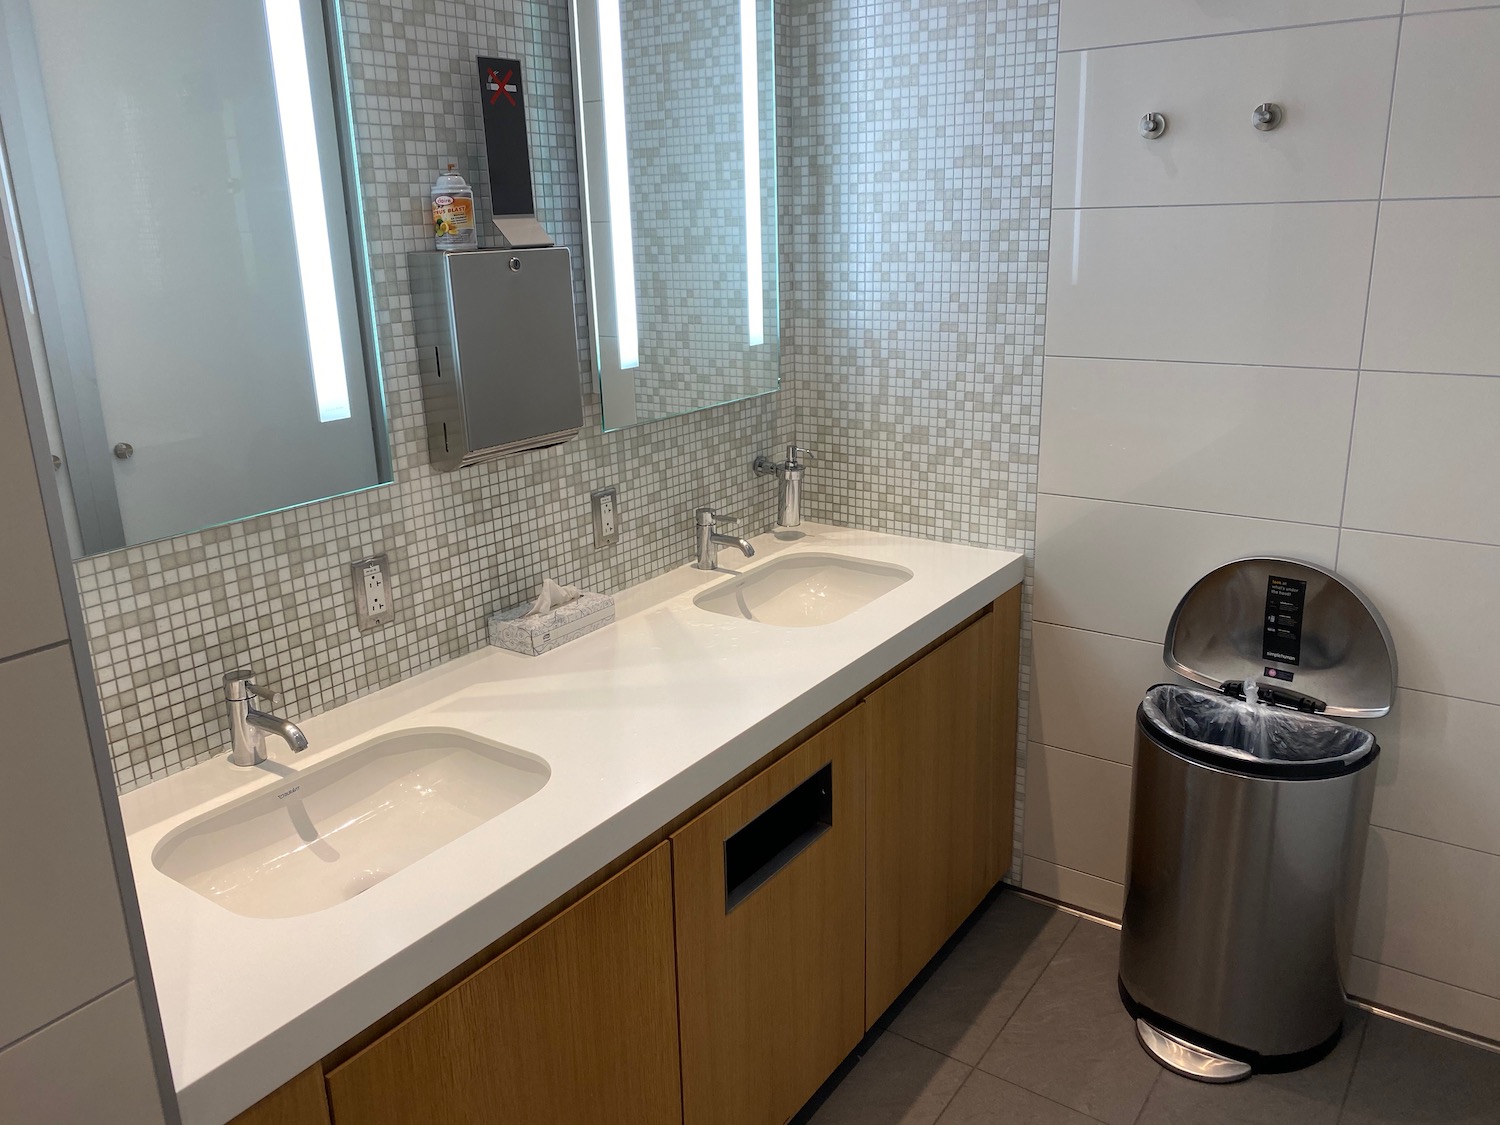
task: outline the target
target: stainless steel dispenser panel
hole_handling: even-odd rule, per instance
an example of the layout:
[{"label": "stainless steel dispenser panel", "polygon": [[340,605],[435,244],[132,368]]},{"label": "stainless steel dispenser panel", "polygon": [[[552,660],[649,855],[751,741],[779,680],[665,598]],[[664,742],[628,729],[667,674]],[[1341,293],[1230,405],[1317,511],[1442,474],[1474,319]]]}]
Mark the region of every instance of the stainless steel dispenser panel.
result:
[{"label": "stainless steel dispenser panel", "polygon": [[1182,598],[1166,631],[1163,659],[1170,669],[1197,683],[1213,688],[1252,676],[1326,703],[1329,716],[1366,717],[1385,715],[1393,703],[1396,680],[1396,657],[1391,635],[1381,615],[1361,592],[1335,573],[1313,563],[1280,558],[1252,557],[1224,564],[1198,581]]},{"label": "stainless steel dispenser panel", "polygon": [[435,467],[449,470],[522,451],[556,445],[576,435],[582,424],[582,396],[570,253],[565,247],[412,254],[410,266],[430,456]]}]

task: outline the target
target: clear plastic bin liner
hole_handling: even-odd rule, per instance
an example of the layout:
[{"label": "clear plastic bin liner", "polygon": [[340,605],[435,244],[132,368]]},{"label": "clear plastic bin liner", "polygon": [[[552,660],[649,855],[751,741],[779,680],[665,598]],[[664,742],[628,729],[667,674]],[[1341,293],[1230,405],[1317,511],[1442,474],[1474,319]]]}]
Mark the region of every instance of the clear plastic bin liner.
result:
[{"label": "clear plastic bin liner", "polygon": [[1330,766],[1355,763],[1373,749],[1376,740],[1369,732],[1321,717],[1263,704],[1250,704],[1226,695],[1165,684],[1150,688],[1141,704],[1146,721],[1203,754],[1250,762]]}]

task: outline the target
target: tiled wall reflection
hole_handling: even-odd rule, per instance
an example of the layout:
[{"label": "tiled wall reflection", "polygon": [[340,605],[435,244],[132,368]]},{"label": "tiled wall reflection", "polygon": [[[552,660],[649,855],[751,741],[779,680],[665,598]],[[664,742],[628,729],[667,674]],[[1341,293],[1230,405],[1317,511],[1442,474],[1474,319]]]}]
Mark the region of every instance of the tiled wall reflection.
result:
[{"label": "tiled wall reflection", "polygon": [[[588,367],[581,266],[581,227],[566,0],[407,0],[400,4],[347,0],[346,20],[382,357],[394,448],[396,484],[217,529],[85,560],[77,568],[118,783],[125,790],[203,759],[224,746],[227,735],[218,698],[220,675],[237,664],[251,667],[283,692],[281,713],[305,718],[482,645],[484,617],[495,608],[520,602],[544,575],[615,591],[689,559],[692,508],[707,503],[744,515],[753,534],[774,518],[774,486],[749,471],[754,456],[790,439],[791,396],[777,395],[607,436],[600,432],[599,401]],[[561,447],[443,476],[427,467],[405,254],[430,245],[425,196],[436,171],[455,160],[488,200],[472,66],[476,54],[520,56],[528,65],[534,174],[540,218],[556,239],[573,249],[587,415],[581,437]],[[348,562],[380,550],[390,555],[397,612],[393,624],[368,634],[356,630],[347,581]],[[620,489],[621,540],[617,547],[595,551],[589,528],[589,492],[611,483]]]}]

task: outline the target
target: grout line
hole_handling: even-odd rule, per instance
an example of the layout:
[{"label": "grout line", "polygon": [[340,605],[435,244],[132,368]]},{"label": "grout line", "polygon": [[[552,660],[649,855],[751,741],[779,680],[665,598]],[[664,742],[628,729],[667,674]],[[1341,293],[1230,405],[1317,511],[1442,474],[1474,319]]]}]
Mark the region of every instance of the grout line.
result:
[{"label": "grout line", "polygon": [[1305,520],[1299,520],[1209,509],[1077,494],[1039,489],[1038,495],[1105,504],[1150,508],[1161,510],[1197,514],[1339,531],[1353,531],[1357,533],[1495,549],[1500,549],[1500,544],[1485,541],[1423,534],[1376,528],[1369,528]]},{"label": "grout line", "polygon": [[1142,1103],[1141,1107],[1133,1121],[1133,1125],[1146,1125],[1144,1116],[1152,1095],[1162,1080],[1162,1075],[1166,1073],[1165,1068],[1158,1066],[1158,1071],[1153,1080]]},{"label": "grout line", "polygon": [[1288,519],[1272,516],[1250,515],[1244,513],[1219,511],[1214,509],[1196,508],[1149,502],[1090,496],[1039,489],[1038,496],[1049,496],[1093,502],[1217,516],[1297,526],[1336,530],[1339,525],[1309,520]]},{"label": "grout line", "polygon": [[120,983],[110,987],[54,1017],[7,1043],[0,1044],[0,1054],[9,1051],[51,1028],[88,1007],[120,990],[135,984],[135,977],[130,977]]},{"label": "grout line", "polygon": [[1212,31],[1198,35],[1176,36],[1157,39],[1104,44],[1058,51],[1059,56],[1084,52],[1187,42],[1317,28],[1374,22],[1400,18],[1401,12],[1333,20],[1275,25],[1265,27]]},{"label": "grout line", "polygon": [[[1492,851],[1430,836],[1408,830],[1377,823],[1372,820],[1369,827],[1379,830],[1462,850],[1466,852],[1494,859],[1500,859],[1500,852]],[[1388,967],[1399,969],[1403,972],[1410,972],[1400,966],[1392,964]],[[1460,985],[1454,985],[1450,982],[1438,981],[1453,987],[1464,988]],[[1474,989],[1463,989],[1468,992]],[[1476,993],[1481,996],[1485,993]],[[1423,975],[1415,973],[1411,975]],[[1427,978],[1435,980],[1438,978]]]},{"label": "grout line", "polygon": [[1498,194],[1477,194],[1471,195],[1397,196],[1356,196],[1308,199],[1221,200],[1204,200],[1162,203],[1134,203],[1079,205],[1054,205],[1053,212],[1170,210],[1246,207],[1360,205],[1385,202],[1441,202],[1492,201],[1500,198]]},{"label": "grout line", "polygon": [[65,636],[62,640],[50,643],[0,657],[0,665],[6,664],[60,648],[68,646],[71,641]]},{"label": "grout line", "polygon": [[1107,363],[1146,363],[1156,365],[1171,365],[1301,371],[1352,373],[1362,370],[1367,373],[1486,379],[1500,378],[1500,371],[1490,373],[1382,368],[1359,364],[1339,366],[1296,364],[1282,364],[1225,360],[1168,358],[1137,356],[1106,356],[1048,353],[1044,359],[1078,360]]},{"label": "grout line", "polygon": [[[1388,169],[1395,96],[1399,74],[1399,55],[1404,19],[1397,24],[1395,48],[1393,54],[1392,77],[1387,109],[1387,121],[1383,146],[1380,179],[1381,199],[1377,201],[1372,235],[1370,264],[1367,276],[1367,287],[1355,381],[1354,397],[1351,409],[1351,422],[1346,449],[1346,458],[1333,569],[1337,571],[1341,556],[1344,527],[1352,465],[1352,456],[1357,428],[1358,401],[1362,378],[1363,357],[1367,342],[1378,242],[1378,234],[1385,189],[1385,179]],[[1401,0],[1404,14],[1405,0]]]},{"label": "grout line", "polygon": [[1355,1050],[1354,1055],[1339,1103],[1336,1121],[1342,1120],[1343,1115],[1359,1066],[1367,1039],[1367,1035],[1370,1021],[1364,1019],[1359,1030],[1359,1043]]}]

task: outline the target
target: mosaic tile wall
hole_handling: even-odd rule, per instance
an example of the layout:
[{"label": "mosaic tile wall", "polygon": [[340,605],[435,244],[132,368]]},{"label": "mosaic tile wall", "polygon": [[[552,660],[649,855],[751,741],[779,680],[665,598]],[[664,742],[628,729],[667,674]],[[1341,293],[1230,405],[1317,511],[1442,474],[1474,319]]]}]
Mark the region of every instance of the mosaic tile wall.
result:
[{"label": "mosaic tile wall", "polygon": [[[692,508],[705,502],[746,515],[751,534],[772,525],[775,485],[748,471],[754,455],[796,438],[822,455],[809,474],[808,514],[815,519],[1030,552],[1032,546],[1057,3],[898,3],[894,0],[784,0],[776,9],[783,393],[611,434],[599,433],[600,403],[589,372],[566,0],[346,0],[346,19],[396,484],[81,562],[77,569],[118,781],[126,790],[212,755],[227,739],[217,695],[222,670],[245,663],[282,691],[285,714],[310,716],[481,646],[487,612],[522,600],[544,573],[607,591],[632,585],[688,559]],[[404,255],[428,244],[424,197],[436,168],[456,160],[486,200],[480,125],[471,100],[471,58],[480,52],[528,59],[536,190],[541,220],[575,255],[580,363],[588,410],[583,435],[567,445],[446,476],[427,467]],[[367,635],[355,629],[345,575],[349,560],[382,550],[391,556],[397,620]],[[590,490],[612,484],[621,489],[620,545],[596,552],[588,526]]]},{"label": "mosaic tile wall", "polygon": [[[545,574],[594,588],[619,590],[690,559],[692,508],[705,503],[745,515],[752,534],[771,526],[775,484],[753,476],[751,460],[791,438],[791,396],[774,395],[629,431],[601,434],[598,397],[588,367],[581,261],[581,226],[566,0],[345,0],[345,18],[396,479],[394,485],[82,561],[77,570],[117,779],[123,791],[208,757],[228,739],[218,695],[222,671],[243,664],[283,691],[282,714],[310,716],[483,645],[483,618],[495,608],[520,602]],[[425,196],[436,170],[455,160],[487,201],[481,125],[472,92],[475,54],[518,56],[528,60],[535,187],[541,221],[574,254],[581,374],[588,400],[583,434],[564,446],[446,475],[432,472],[426,458],[405,254],[430,245]],[[347,563],[375,551],[390,554],[397,619],[383,629],[363,634],[355,628],[347,582]],[[608,484],[620,489],[621,542],[602,551],[591,545],[589,493]]]},{"label": "mosaic tile wall", "polygon": [[[798,438],[820,456],[808,472],[807,512],[818,520],[1033,553],[1058,2],[1022,3],[1015,0],[796,0],[791,17],[799,109],[782,197],[791,230],[782,255],[794,288],[785,369],[796,400]],[[1018,748],[1023,792],[1030,674],[1030,577],[1024,600],[1021,734]],[[1015,856],[1020,854],[1018,794]]]}]

